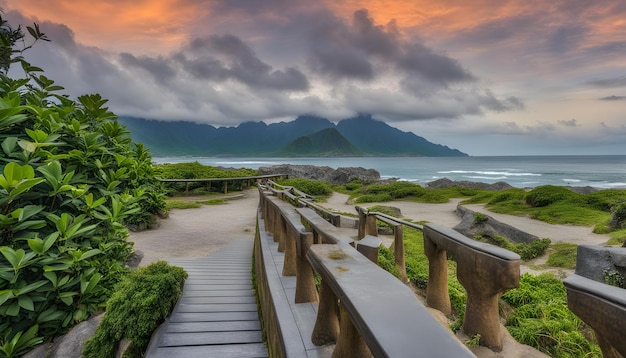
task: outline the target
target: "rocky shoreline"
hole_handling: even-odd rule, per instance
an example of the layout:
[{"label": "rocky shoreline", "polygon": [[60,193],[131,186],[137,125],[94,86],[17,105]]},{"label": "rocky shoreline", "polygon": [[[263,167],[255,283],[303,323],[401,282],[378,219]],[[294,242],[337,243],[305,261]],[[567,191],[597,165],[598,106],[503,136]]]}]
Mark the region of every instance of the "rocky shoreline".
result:
[{"label": "rocky shoreline", "polygon": [[[358,180],[366,183],[383,182],[396,182],[399,178],[394,178],[382,180],[379,172],[374,169],[368,169],[361,167],[341,167],[334,169],[328,166],[283,164],[267,167],[259,167],[259,175],[278,174],[285,174],[292,178],[300,178],[323,181],[339,185],[346,184],[354,180]],[[441,178],[421,185],[427,188],[447,188],[456,186],[465,188],[469,188],[500,191],[515,188],[511,185],[502,181],[491,184],[482,182],[464,181],[456,181],[445,178]],[[601,189],[588,186],[583,187],[567,186],[563,186],[573,191],[582,194],[587,194]]]}]

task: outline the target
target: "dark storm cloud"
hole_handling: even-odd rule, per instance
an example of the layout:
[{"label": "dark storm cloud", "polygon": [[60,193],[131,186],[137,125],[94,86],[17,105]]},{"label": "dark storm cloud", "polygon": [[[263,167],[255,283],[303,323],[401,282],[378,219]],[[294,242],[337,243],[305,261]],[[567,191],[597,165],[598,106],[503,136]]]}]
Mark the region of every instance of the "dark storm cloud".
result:
[{"label": "dark storm cloud", "polygon": [[[476,79],[455,60],[445,55],[437,53],[432,49],[417,41],[407,41],[400,36],[395,21],[383,26],[377,25],[366,9],[354,12],[352,24],[348,25],[344,22],[330,19],[321,22],[311,38],[311,45],[310,63],[313,70],[336,78],[356,78],[366,80],[372,80],[383,74],[390,67],[405,77],[406,88],[414,90],[420,87],[428,87],[432,90],[458,82],[470,82]],[[420,88],[417,93],[424,93],[423,88]],[[421,83],[417,86],[416,81]]]},{"label": "dark storm cloud", "polygon": [[145,70],[151,74],[156,79],[160,81],[165,81],[172,78],[176,75],[175,69],[171,66],[170,61],[163,57],[159,56],[156,57],[142,56],[137,57],[129,53],[121,53],[119,57],[121,64],[125,66],[140,68]]},{"label": "dark storm cloud", "polygon": [[284,70],[273,70],[272,66],[265,63],[258,58],[250,47],[237,37],[232,35],[223,35],[221,36],[212,36],[192,40],[186,50],[177,54],[173,58],[183,64],[183,68],[192,74],[203,78],[220,81],[235,79],[251,87],[271,89],[283,91],[306,91],[309,87],[309,83],[305,75],[296,68],[289,67]]}]

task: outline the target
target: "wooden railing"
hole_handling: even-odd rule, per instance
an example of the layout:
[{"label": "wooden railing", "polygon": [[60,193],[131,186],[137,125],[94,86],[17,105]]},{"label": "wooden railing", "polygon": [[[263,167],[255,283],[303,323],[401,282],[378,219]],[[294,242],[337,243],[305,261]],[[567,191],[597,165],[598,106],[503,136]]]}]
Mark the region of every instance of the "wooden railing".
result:
[{"label": "wooden railing", "polygon": [[208,186],[212,183],[223,183],[223,192],[224,194],[228,193],[228,183],[230,182],[239,183],[241,187],[245,184],[249,186],[256,182],[279,178],[284,178],[289,177],[285,174],[271,174],[269,175],[263,175],[242,177],[222,178],[206,178],[184,179],[168,179],[156,178],[160,181],[166,183],[185,183],[185,192],[187,195],[189,188],[189,183],[207,183]]},{"label": "wooden railing", "polygon": [[626,248],[608,248],[589,245],[579,245],[577,258],[576,273],[563,280],[567,290],[569,309],[578,316],[595,331],[597,340],[605,358],[626,358],[626,341],[624,337],[623,327],[626,320],[626,289],[608,285],[600,280],[604,276],[602,271],[619,267],[622,271],[626,271]]},{"label": "wooden railing", "polygon": [[509,289],[519,287],[520,271],[520,256],[512,252],[493,245],[475,241],[451,229],[433,224],[420,225],[401,220],[378,212],[370,212],[366,209],[356,206],[359,217],[359,238],[368,235],[378,236],[377,220],[392,227],[394,234],[393,250],[396,264],[401,274],[402,279],[406,280],[406,270],[404,260],[403,234],[402,227],[406,226],[423,231],[425,253],[429,261],[429,275],[426,293],[428,305],[441,311],[447,315],[451,315],[451,305],[448,288],[448,269],[447,256],[453,257],[457,263],[457,277],[468,293],[463,325],[463,330],[469,337],[480,333],[480,344],[497,351],[501,350],[503,345],[501,327],[499,320],[498,300],[500,295]]},{"label": "wooden railing", "polygon": [[[278,198],[282,197],[300,202],[289,189],[281,191],[275,187],[259,186],[260,198],[261,227],[273,236],[274,240],[279,242],[278,249],[285,252],[282,275],[296,275],[296,286],[294,302],[318,302],[317,316],[310,340],[316,346],[335,344],[333,357],[362,356],[389,357],[458,357],[473,356],[471,352],[434,319],[427,309],[417,299],[409,287],[379,267],[359,251],[372,252],[381,242],[373,236],[367,235],[361,240],[355,240],[317,214],[315,210],[307,207],[296,208]],[[283,345],[271,338],[268,342],[271,350],[277,356],[288,356]],[[265,327],[276,328],[267,335],[284,333],[271,318],[266,318]],[[271,298],[261,299],[264,315],[270,311],[275,313],[278,309],[266,307]],[[313,271],[321,277],[319,295],[314,283]],[[255,247],[256,252],[262,251],[258,243]],[[256,259],[258,270],[261,257]],[[262,288],[266,295],[270,289]]]}]

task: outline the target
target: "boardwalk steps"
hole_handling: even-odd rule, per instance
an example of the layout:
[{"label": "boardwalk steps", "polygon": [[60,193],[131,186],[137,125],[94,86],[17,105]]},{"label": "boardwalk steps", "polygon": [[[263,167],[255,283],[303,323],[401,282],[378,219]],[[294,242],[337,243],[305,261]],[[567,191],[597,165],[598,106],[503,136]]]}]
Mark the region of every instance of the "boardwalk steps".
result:
[{"label": "boardwalk steps", "polygon": [[188,272],[189,276],[185,283],[182,296],[168,319],[159,328],[152,338],[146,354],[147,358],[184,357],[268,357],[268,352],[263,340],[251,278],[253,240],[249,238],[233,239],[227,246],[207,257],[194,259],[180,259],[170,260],[171,264],[182,267]]}]

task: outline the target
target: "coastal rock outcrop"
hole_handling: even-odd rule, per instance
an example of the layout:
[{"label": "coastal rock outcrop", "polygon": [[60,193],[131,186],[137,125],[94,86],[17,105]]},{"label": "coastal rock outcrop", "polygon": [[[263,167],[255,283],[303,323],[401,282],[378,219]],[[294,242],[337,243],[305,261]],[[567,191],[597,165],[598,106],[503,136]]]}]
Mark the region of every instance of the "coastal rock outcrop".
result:
[{"label": "coastal rock outcrop", "polygon": [[278,174],[285,174],[292,178],[302,178],[329,182],[335,184],[345,184],[355,180],[360,180],[366,182],[376,182],[380,180],[380,173],[373,169],[367,169],[360,167],[340,167],[336,169],[326,166],[302,165],[281,164],[269,167],[259,167],[259,175]]},{"label": "coastal rock outcrop", "polygon": [[457,214],[462,217],[462,221],[456,226],[453,229],[468,237],[472,238],[476,236],[485,236],[490,237],[501,236],[506,238],[513,243],[524,243],[529,244],[535,240],[540,239],[536,236],[525,232],[507,224],[500,222],[489,216],[483,214],[484,221],[478,223],[474,215],[474,211],[458,204],[457,209]]},{"label": "coastal rock outcrop", "polygon": [[463,181],[454,181],[447,178],[443,178],[430,182],[426,183],[426,188],[432,188],[436,189],[441,188],[447,188],[456,186],[465,188],[469,188],[491,190],[498,191],[515,188],[514,187],[505,182],[498,182],[491,184],[479,182]]}]

